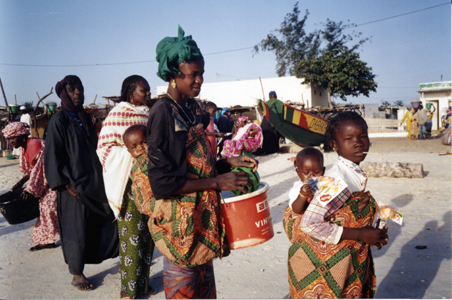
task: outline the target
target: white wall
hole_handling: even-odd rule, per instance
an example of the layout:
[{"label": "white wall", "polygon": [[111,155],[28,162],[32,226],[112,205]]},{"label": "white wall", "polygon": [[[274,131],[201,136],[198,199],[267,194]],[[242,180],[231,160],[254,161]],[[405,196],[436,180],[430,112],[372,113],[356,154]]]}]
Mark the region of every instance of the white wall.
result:
[{"label": "white wall", "polygon": [[421,83],[420,86],[420,99],[422,102],[425,109],[427,103],[431,103],[435,106],[436,110],[433,120],[432,130],[437,130],[441,125],[441,117],[446,114],[446,110],[451,104],[452,97],[451,96],[451,81],[447,81],[443,82]]},{"label": "white wall", "polygon": [[372,118],[374,117],[374,113],[378,113],[379,111],[379,104],[365,104],[364,107],[364,117],[368,118]]},{"label": "white wall", "polygon": [[[268,78],[262,79],[262,87],[259,79],[224,82],[203,83],[199,97],[200,99],[212,101],[219,107],[226,107],[238,105],[245,106],[253,106],[257,104],[257,99],[263,99],[263,92],[265,96],[265,100],[269,99],[268,95],[270,91],[275,91],[279,100],[284,101],[290,100],[295,102],[306,103],[306,107],[317,106],[328,107],[327,91],[322,88],[315,87],[315,96],[313,90],[309,84],[301,84],[302,79],[291,76],[289,77],[284,77]],[[163,86],[157,86],[157,95],[165,93],[167,89],[167,85]]]}]

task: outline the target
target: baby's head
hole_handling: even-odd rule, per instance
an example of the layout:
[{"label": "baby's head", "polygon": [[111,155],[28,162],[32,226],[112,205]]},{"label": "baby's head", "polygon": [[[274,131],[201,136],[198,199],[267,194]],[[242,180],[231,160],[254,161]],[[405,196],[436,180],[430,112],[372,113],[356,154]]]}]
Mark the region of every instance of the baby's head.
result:
[{"label": "baby's head", "polygon": [[328,137],[331,147],[336,151],[338,155],[357,164],[358,164],[364,160],[369,150],[370,143],[368,135],[368,129],[366,121],[356,112],[347,111],[339,113],[330,121],[328,129]]},{"label": "baby's head", "polygon": [[303,182],[310,178],[316,177],[323,176],[325,168],[324,167],[324,163],[323,154],[317,149],[310,147],[305,148],[298,153],[294,162],[295,169],[299,178]]},{"label": "baby's head", "polygon": [[135,124],[126,129],[123,135],[123,140],[126,146],[128,151],[134,159],[145,153],[147,153],[148,149],[148,146],[146,142],[146,126],[141,124]]},{"label": "baby's head", "polygon": [[215,103],[211,102],[207,102],[205,108],[206,108],[206,112],[208,112],[210,116],[210,117],[214,117],[217,109],[217,105]]}]

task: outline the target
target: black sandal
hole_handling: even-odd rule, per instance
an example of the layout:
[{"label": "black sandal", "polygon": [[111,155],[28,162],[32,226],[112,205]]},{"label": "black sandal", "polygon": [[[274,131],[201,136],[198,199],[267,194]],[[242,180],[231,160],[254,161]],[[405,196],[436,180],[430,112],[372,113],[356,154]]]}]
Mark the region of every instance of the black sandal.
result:
[{"label": "black sandal", "polygon": [[29,251],[33,251],[32,252],[41,250],[44,249],[48,249],[55,248],[58,246],[54,243],[50,243],[52,244],[43,244],[45,245],[39,244],[35,246],[30,248]]}]

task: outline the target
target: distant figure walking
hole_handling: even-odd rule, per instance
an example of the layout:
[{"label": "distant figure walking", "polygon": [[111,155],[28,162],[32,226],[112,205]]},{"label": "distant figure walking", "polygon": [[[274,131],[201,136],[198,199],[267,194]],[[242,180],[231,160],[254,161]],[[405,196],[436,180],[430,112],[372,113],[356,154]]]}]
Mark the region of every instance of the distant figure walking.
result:
[{"label": "distant figure walking", "polygon": [[414,118],[415,110],[410,107],[407,107],[407,111],[402,119],[400,123],[400,125],[401,127],[406,120],[407,135],[407,138],[411,138],[412,137],[411,133],[413,118]]},{"label": "distant figure walking", "polygon": [[428,117],[428,111],[425,109],[423,109],[423,105],[421,103],[419,106],[419,109],[417,113],[417,121],[419,125],[419,136],[421,140],[425,139],[427,135],[426,126],[427,121]]}]

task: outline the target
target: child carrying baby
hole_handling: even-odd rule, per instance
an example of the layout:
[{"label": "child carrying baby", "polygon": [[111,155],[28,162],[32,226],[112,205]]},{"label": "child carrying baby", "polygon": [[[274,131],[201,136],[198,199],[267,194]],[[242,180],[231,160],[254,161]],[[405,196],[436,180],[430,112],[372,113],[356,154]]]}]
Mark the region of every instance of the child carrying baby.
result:
[{"label": "child carrying baby", "polygon": [[[312,197],[309,187],[305,182],[307,179],[324,175],[323,155],[315,148],[306,148],[299,153],[294,164],[300,181],[295,183],[289,194],[290,204],[284,216],[284,226],[290,240],[294,244],[290,247],[288,264],[289,272],[290,298],[301,298],[320,297],[333,298],[344,297],[369,298],[375,295],[376,280],[370,246],[375,244],[378,248],[387,243],[387,229],[378,229],[371,227],[378,206],[369,192],[365,192],[367,177],[364,171],[359,168],[359,163],[363,161],[369,148],[369,141],[366,121],[356,113],[347,112],[338,114],[330,123],[328,132],[331,146],[338,154],[338,159],[331,169],[326,172],[326,176],[336,179],[340,178],[349,186],[324,207],[319,202],[318,197]],[[312,201],[307,205],[311,197]]]}]

